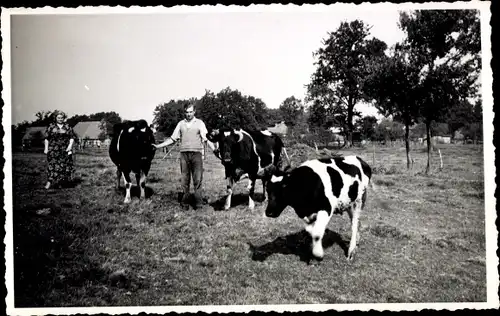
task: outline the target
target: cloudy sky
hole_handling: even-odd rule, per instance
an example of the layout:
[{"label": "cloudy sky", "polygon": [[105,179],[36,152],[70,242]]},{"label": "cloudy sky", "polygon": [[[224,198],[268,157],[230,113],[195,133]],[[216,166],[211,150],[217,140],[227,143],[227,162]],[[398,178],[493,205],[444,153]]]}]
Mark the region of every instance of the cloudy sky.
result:
[{"label": "cloudy sky", "polygon": [[[399,14],[396,6],[385,7],[373,5],[313,11],[284,11],[263,9],[259,12],[217,12],[205,13],[193,12],[125,14],[59,14],[13,15],[11,21],[12,99],[12,123],[34,119],[37,111],[59,109],[66,111],[68,115],[93,113],[101,111],[116,111],[125,119],[144,118],[151,122],[155,106],[171,99],[201,97],[207,88],[215,93],[228,86],[262,99],[269,108],[276,108],[286,98],[292,95],[302,99],[305,94],[305,86],[314,70],[312,53],[320,47],[328,32],[336,30],[341,21],[350,21],[357,18],[372,26],[371,35],[384,41],[390,46],[402,39],[403,34],[397,25]],[[365,108],[366,113],[375,113],[374,109]]]}]

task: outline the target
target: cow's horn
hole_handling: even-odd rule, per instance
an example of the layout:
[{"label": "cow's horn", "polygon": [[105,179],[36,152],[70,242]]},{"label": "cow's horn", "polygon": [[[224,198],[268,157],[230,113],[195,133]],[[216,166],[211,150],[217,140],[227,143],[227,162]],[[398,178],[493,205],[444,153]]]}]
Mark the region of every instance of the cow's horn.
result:
[{"label": "cow's horn", "polygon": [[238,134],[239,139],[238,137],[238,142],[241,142],[243,138],[243,133],[240,131],[235,130],[234,132],[237,136]]}]

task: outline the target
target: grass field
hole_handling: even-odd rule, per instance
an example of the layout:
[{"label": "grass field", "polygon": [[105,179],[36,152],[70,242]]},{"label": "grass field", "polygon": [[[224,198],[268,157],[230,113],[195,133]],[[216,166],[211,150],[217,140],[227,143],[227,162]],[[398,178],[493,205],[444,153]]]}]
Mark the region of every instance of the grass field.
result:
[{"label": "grass field", "polygon": [[[76,154],[76,187],[45,191],[45,155],[36,153],[13,153],[15,307],[84,306],[266,304],[414,302],[486,302],[486,289],[483,148],[475,145],[443,145],[444,170],[438,171],[438,158],[433,159],[432,173],[425,175],[426,154],[424,149],[415,149],[415,168],[407,172],[404,148],[377,148],[373,165],[373,149],[353,149],[339,154],[355,153],[372,165],[379,199],[369,192],[366,208],[361,217],[361,239],[355,262],[347,263],[345,250],[350,238],[350,228],[347,214],[332,217],[324,240],[325,258],[321,263],[307,264],[308,239],[301,220],[288,208],[277,220],[263,217],[264,204],[257,202],[254,211],[247,210],[246,180],[238,182],[230,211],[220,210],[225,190],[224,172],[218,160],[210,154],[205,161],[205,194],[216,202],[197,210],[182,211],[177,200],[180,172],[177,160],[162,160],[158,152],[148,180],[148,200],[139,201],[137,190],[131,204],[123,205],[124,190],[114,191],[115,169],[105,151]],[[316,155],[309,148],[288,148],[294,164]],[[262,188],[259,181],[255,192],[261,194]]]}]

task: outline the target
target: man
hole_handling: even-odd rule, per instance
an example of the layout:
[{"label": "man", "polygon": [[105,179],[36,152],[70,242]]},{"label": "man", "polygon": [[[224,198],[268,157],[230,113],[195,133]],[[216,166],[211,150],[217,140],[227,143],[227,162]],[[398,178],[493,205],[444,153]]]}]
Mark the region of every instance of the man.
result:
[{"label": "man", "polygon": [[195,107],[193,103],[184,105],[185,119],[178,122],[172,135],[164,142],[158,145],[153,144],[157,149],[165,147],[175,143],[180,139],[180,155],[181,183],[183,194],[181,205],[185,210],[189,209],[188,201],[190,182],[192,176],[193,182],[195,202],[195,209],[202,206],[203,202],[202,195],[203,165],[202,155],[205,142],[215,153],[215,148],[213,144],[207,140],[207,130],[203,121],[195,117]]}]

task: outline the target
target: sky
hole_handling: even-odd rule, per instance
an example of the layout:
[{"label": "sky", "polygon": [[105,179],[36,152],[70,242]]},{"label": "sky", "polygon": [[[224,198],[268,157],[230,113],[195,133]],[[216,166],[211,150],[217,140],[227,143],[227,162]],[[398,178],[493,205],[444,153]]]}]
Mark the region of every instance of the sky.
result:
[{"label": "sky", "polygon": [[[403,33],[397,26],[399,15],[396,7],[376,11],[371,7],[354,9],[308,12],[258,12],[216,13],[104,14],[13,15],[11,21],[12,123],[35,120],[35,112],[59,109],[65,111],[69,116],[115,110],[124,119],[132,120],[142,118],[152,123],[155,106],[171,100],[203,96],[206,89],[216,93],[227,87],[262,99],[269,108],[277,108],[283,100],[292,95],[303,100],[306,91],[304,87],[315,69],[312,53],[321,47],[328,32],[335,31],[342,21],[349,21],[359,18],[372,27],[371,35],[382,40],[390,46],[403,39]],[[365,114],[376,114],[375,108],[360,107]]]}]

